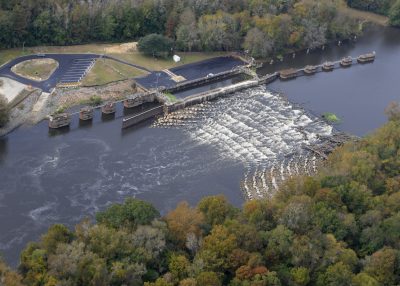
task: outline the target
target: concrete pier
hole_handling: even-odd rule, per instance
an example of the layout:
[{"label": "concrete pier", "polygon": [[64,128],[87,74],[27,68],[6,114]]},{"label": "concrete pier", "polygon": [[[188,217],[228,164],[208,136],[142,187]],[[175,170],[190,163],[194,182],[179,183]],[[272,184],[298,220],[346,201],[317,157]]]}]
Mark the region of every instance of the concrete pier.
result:
[{"label": "concrete pier", "polygon": [[71,121],[71,117],[69,113],[59,113],[61,114],[56,114],[49,117],[49,125],[48,123],[49,128],[54,129],[69,126]]},{"label": "concrete pier", "polygon": [[123,104],[125,108],[132,108],[138,106],[139,106],[145,103],[153,102],[155,101],[155,97],[153,93],[137,93],[124,100]]},{"label": "concrete pier", "polygon": [[102,113],[107,115],[108,114],[114,114],[116,111],[116,107],[114,102],[109,102],[103,106],[102,107]]},{"label": "concrete pier", "polygon": [[80,120],[86,121],[87,120],[91,120],[93,117],[93,108],[91,107],[85,107],[81,108],[81,109],[79,113],[79,116]]}]

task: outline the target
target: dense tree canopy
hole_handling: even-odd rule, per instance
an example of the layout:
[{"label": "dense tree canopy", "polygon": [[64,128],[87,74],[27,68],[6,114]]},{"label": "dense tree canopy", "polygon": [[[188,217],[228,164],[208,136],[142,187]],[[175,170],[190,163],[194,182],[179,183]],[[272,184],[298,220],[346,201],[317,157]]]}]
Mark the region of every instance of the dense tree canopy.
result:
[{"label": "dense tree canopy", "polygon": [[349,6],[360,9],[368,11],[375,12],[381,14],[388,15],[389,12],[392,6],[397,0],[347,0]]},{"label": "dense tree canopy", "polygon": [[181,286],[226,285],[237,286],[302,285],[333,286],[398,285],[400,280],[400,126],[399,105],[393,104],[388,107],[389,122],[373,134],[357,142],[348,143],[334,152],[317,175],[313,177],[299,177],[289,180],[272,199],[247,201],[241,210],[232,207],[223,196],[205,197],[195,208],[184,202],[161,219],[158,213],[149,203],[129,198],[125,203],[114,205],[97,215],[97,225],[85,219],[72,231],[61,225],[51,226],[38,242],[30,243],[21,254],[21,262],[17,274],[0,262],[0,281],[9,285],[116,285]]},{"label": "dense tree canopy", "polygon": [[[213,51],[219,50],[228,51],[246,48],[254,57],[265,57],[274,52],[281,52],[295,48],[314,48],[331,40],[346,38],[358,32],[358,24],[341,10],[339,1],[325,0],[314,1],[308,0],[237,0],[225,1],[205,0],[201,1],[189,0],[120,0],[116,1],[106,0],[81,1],[49,0],[2,0],[0,4],[0,48],[5,48],[48,44],[53,45],[79,44],[96,41],[134,41],[150,34],[164,35],[173,41],[176,49],[186,51],[194,51],[198,50]],[[168,43],[159,37],[157,43]],[[153,35],[152,40],[157,38]]]}]

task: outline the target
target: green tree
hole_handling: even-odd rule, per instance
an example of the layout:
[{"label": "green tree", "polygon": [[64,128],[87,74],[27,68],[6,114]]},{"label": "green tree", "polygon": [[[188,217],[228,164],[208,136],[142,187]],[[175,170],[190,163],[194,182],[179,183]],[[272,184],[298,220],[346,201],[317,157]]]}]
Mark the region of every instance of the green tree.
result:
[{"label": "green tree", "polygon": [[8,107],[8,105],[6,100],[1,94],[0,97],[0,127],[2,127],[9,121],[10,111]]},{"label": "green tree", "polygon": [[392,6],[390,10],[389,15],[390,24],[394,26],[400,26],[400,0],[397,0],[393,6]]},{"label": "green tree", "polygon": [[293,281],[294,285],[303,286],[307,285],[310,281],[310,272],[307,268],[303,267],[295,267],[297,268],[292,268],[290,272],[291,276],[291,280]]},{"label": "green tree", "polygon": [[317,285],[326,286],[351,286],[352,284],[353,274],[349,268],[341,262],[339,262],[327,268],[326,272],[319,276],[318,280]]},{"label": "green tree", "polygon": [[168,38],[158,34],[151,34],[142,38],[138,43],[138,47],[139,51],[146,55],[150,56],[161,57],[165,57],[172,53],[171,52],[173,47],[173,43],[171,39]]},{"label": "green tree", "polygon": [[352,282],[354,286],[378,286],[380,285],[374,278],[367,274],[362,272],[353,277]]},{"label": "green tree", "polygon": [[48,230],[47,233],[43,235],[41,239],[41,243],[44,249],[50,254],[50,253],[54,253],[59,243],[69,243],[71,242],[73,238],[73,234],[66,226],[59,224],[54,224],[56,225],[52,225]]},{"label": "green tree", "polygon": [[284,226],[279,224],[277,227],[266,234],[267,245],[265,250],[265,254],[267,261],[273,262],[277,262],[284,261],[290,257],[290,248],[293,242],[293,232]]},{"label": "green tree", "polygon": [[222,284],[216,272],[202,272],[196,277],[197,285],[208,286],[221,286]]},{"label": "green tree", "polygon": [[168,266],[169,269],[174,278],[178,281],[180,281],[187,277],[189,273],[190,261],[185,257],[186,256],[173,254],[170,259]]},{"label": "green tree", "polygon": [[234,208],[230,205],[224,196],[220,195],[218,196],[212,196],[203,198],[198,204],[198,209],[204,214],[206,223],[210,225],[223,224],[224,220],[233,216],[235,212]]},{"label": "green tree", "polygon": [[155,218],[159,218],[160,216],[159,212],[149,203],[140,200],[129,198],[122,204],[115,204],[106,210],[102,212],[96,213],[96,219],[99,223],[104,224],[109,227],[115,228],[115,229],[127,227],[127,228],[134,229],[139,225],[144,225],[148,224],[154,220]]}]

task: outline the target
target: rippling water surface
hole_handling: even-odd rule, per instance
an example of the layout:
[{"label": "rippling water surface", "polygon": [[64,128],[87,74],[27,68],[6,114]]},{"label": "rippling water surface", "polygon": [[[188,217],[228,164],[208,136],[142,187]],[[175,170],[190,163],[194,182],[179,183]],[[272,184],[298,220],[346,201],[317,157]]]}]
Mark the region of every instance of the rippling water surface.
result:
[{"label": "rippling water surface", "polygon": [[[278,182],[284,180],[285,176],[310,172],[315,170],[316,162],[319,158],[304,147],[317,144],[320,137],[332,136],[333,128],[325,122],[286,100],[283,96],[269,92],[265,87],[258,87],[242,91],[216,101],[194,106],[171,114],[155,122],[154,126],[165,127],[176,127],[184,130],[195,143],[207,146],[211,145],[218,150],[219,157],[239,162],[246,168],[246,174],[242,186],[247,197],[254,198],[272,194],[278,187]],[[248,179],[249,174],[252,178],[250,183]]]}]

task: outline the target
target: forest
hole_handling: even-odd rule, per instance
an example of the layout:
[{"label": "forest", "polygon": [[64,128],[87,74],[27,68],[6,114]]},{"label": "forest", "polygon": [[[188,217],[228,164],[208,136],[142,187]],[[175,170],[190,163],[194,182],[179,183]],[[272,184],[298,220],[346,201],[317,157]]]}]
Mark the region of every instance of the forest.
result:
[{"label": "forest", "polygon": [[359,33],[359,24],[340,8],[343,4],[341,0],[204,0],[200,1],[194,0],[76,0],[0,0],[0,48],[7,48],[43,45],[67,45],[91,42],[114,42],[135,41],[146,35],[153,34],[160,34],[169,38],[174,42],[174,49],[182,51],[228,51],[246,49],[253,57],[265,57],[272,53],[281,53],[288,50],[320,47],[327,42],[339,39],[346,39]]},{"label": "forest", "polygon": [[387,110],[389,121],[374,133],[360,140],[349,142],[332,153],[318,174],[313,177],[297,177],[288,181],[272,199],[247,201],[240,210],[234,207],[222,196],[205,197],[194,208],[184,201],[162,218],[154,207],[146,202],[131,198],[120,204],[115,204],[96,215],[96,223],[86,218],[72,230],[62,225],[52,225],[39,241],[28,244],[21,254],[18,270],[14,271],[0,262],[0,281],[6,286],[104,285],[189,286],[211,286],[228,285],[232,286],[309,285],[353,286],[398,285],[400,281],[400,106],[393,103]]}]

